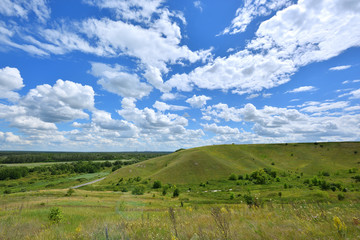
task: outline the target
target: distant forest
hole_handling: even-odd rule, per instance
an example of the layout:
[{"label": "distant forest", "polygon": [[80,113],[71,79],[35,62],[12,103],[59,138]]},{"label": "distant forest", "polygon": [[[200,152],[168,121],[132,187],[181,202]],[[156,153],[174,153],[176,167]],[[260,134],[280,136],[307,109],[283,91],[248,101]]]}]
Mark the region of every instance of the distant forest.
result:
[{"label": "distant forest", "polygon": [[152,158],[168,154],[171,152],[85,152],[24,152],[0,151],[0,163],[24,163],[47,162],[63,162],[86,161],[96,161],[119,160],[130,160],[143,161]]}]

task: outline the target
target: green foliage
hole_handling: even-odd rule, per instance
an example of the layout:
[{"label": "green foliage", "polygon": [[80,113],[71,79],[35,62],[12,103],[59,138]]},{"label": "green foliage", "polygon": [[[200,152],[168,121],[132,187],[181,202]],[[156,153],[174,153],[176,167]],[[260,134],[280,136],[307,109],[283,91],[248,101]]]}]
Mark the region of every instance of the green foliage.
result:
[{"label": "green foliage", "polygon": [[[165,155],[170,153],[168,152],[120,152],[112,153],[108,152],[102,153],[101,152],[91,153],[76,152],[72,153],[53,153],[45,152],[41,153],[25,152],[5,152],[1,155],[3,156],[2,163],[24,163],[47,162],[64,162],[87,161],[93,161],[125,159],[130,160],[141,161],[156,157]],[[105,163],[106,167],[111,167],[110,164],[112,163]]]},{"label": "green foliage", "polygon": [[343,193],[339,193],[337,196],[338,200],[341,201],[345,199],[345,195]]},{"label": "green foliage", "polygon": [[76,191],[74,189],[70,188],[69,188],[65,196],[70,196]]},{"label": "green foliage", "polygon": [[230,196],[230,200],[233,200],[235,197],[234,193],[231,193]]},{"label": "green foliage", "polygon": [[4,192],[4,194],[11,194],[11,190],[9,189],[5,189]]},{"label": "green foliage", "polygon": [[134,186],[136,187],[132,190],[132,194],[135,195],[143,195],[145,192],[145,186],[141,185],[137,185],[139,186]]},{"label": "green foliage", "polygon": [[154,181],[153,185],[153,189],[158,189],[162,187],[161,181],[157,180],[155,181]]},{"label": "green foliage", "polygon": [[356,184],[358,182],[360,182],[360,175],[355,175],[357,176],[351,177],[355,180]]},{"label": "green foliage", "polygon": [[173,197],[178,197],[180,194],[180,190],[177,188],[175,188],[173,193]]},{"label": "green foliage", "polygon": [[64,218],[61,209],[57,207],[54,207],[50,209],[50,214],[49,212],[48,219],[51,221],[49,222],[56,223],[60,223],[63,219]]},{"label": "green foliage", "polygon": [[24,177],[29,174],[29,169],[26,167],[0,167],[0,180],[11,179],[18,179],[22,177]]},{"label": "green foliage", "polygon": [[236,179],[237,181],[237,177],[234,173],[229,176],[229,180],[235,181]]}]

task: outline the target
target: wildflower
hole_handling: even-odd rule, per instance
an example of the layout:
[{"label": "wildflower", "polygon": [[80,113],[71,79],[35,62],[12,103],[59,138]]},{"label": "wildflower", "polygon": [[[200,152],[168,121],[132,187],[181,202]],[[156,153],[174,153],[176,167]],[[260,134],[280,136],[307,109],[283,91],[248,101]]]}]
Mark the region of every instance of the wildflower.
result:
[{"label": "wildflower", "polygon": [[347,228],[344,222],[342,222],[340,218],[336,216],[334,216],[333,219],[334,225],[340,235],[343,236],[345,235],[346,228]]}]

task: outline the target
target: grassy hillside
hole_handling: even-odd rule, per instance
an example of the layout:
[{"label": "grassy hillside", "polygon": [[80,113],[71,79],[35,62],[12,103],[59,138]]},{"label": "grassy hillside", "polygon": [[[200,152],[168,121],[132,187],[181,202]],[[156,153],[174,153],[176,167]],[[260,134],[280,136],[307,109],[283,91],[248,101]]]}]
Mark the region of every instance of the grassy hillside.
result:
[{"label": "grassy hillside", "polygon": [[99,184],[104,185],[113,184],[118,182],[120,178],[127,178],[140,176],[143,179],[151,178],[153,180],[159,180],[163,182],[176,184],[189,183],[197,183],[209,180],[222,179],[227,178],[231,173],[242,174],[250,173],[261,168],[271,168],[277,171],[290,171],[302,173],[305,175],[311,175],[316,174],[320,171],[327,171],[335,173],[339,170],[343,170],[360,167],[360,142],[339,142],[337,143],[312,143],[290,144],[262,144],[240,145],[224,145],[208,146],[179,151],[172,154],[151,159],[140,163],[125,167],[116,171]]}]

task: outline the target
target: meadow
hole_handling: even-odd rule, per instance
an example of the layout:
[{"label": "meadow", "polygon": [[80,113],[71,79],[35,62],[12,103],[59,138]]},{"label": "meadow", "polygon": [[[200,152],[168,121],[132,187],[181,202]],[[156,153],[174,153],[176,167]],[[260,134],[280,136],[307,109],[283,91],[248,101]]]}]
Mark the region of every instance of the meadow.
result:
[{"label": "meadow", "polygon": [[[0,197],[0,239],[207,239],[360,239],[360,186],[359,157],[356,150],[360,148],[360,143],[324,143],[320,144],[272,145],[225,145],[183,150],[167,155],[127,165],[113,171],[112,166],[100,168],[96,173],[67,173],[55,175],[34,172],[18,179],[8,179],[0,181],[0,189],[3,193]],[[70,189],[80,182],[85,182],[105,176],[105,180],[77,189]],[[213,167],[204,164],[216,165],[218,171],[214,174]],[[44,177],[53,185],[46,187]],[[28,185],[29,179],[33,179],[33,183]],[[12,183],[18,186],[8,187]],[[30,185],[38,185],[31,189]]]}]

